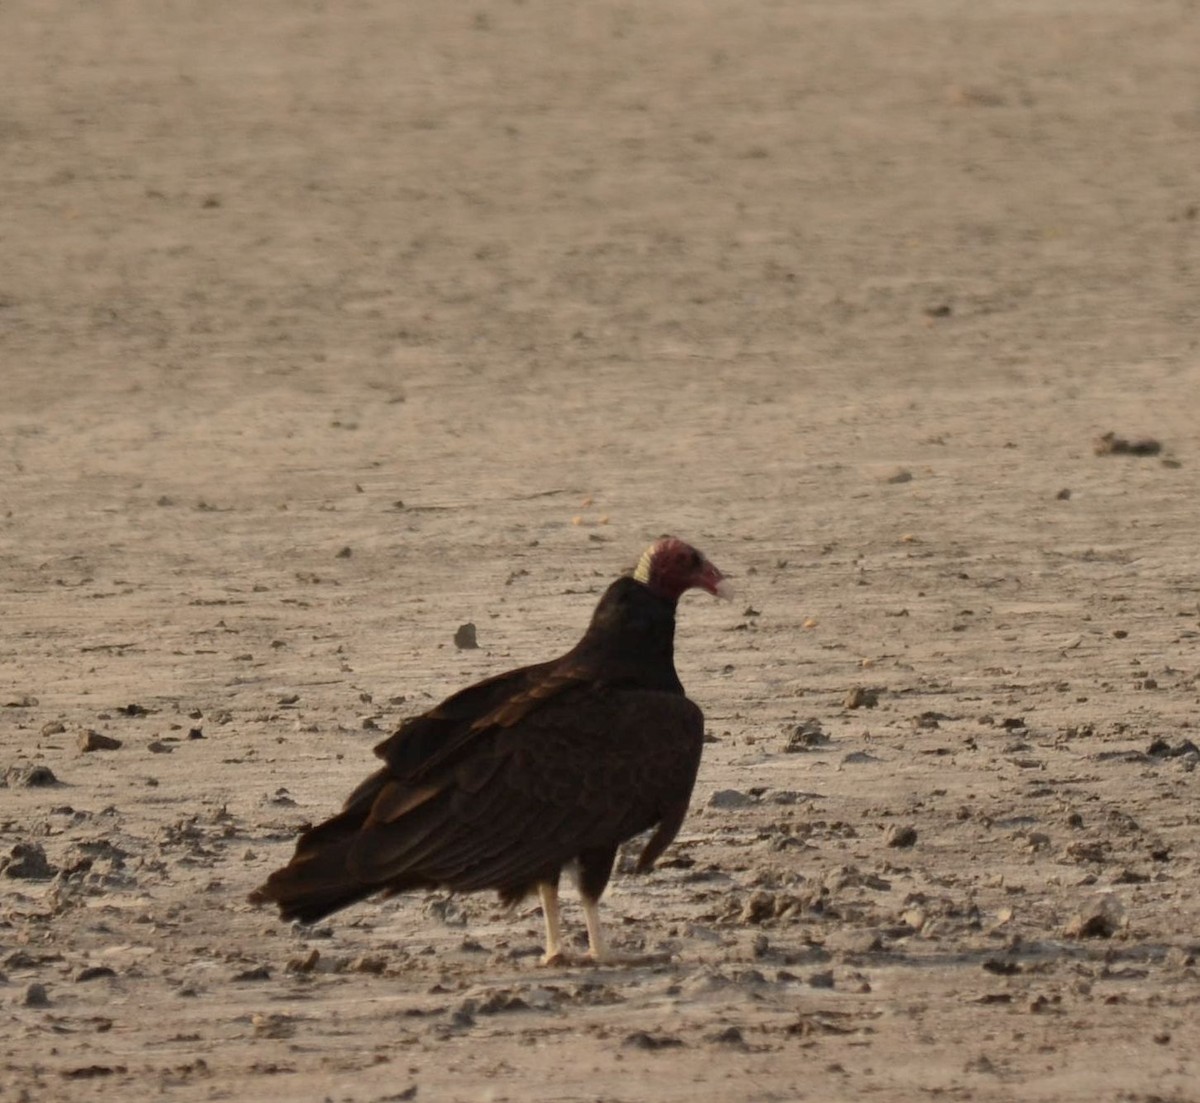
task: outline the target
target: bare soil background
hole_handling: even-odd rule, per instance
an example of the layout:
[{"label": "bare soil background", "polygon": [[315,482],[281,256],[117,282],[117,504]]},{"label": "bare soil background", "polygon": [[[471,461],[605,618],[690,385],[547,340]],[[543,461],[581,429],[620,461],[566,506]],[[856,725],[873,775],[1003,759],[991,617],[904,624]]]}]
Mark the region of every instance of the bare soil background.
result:
[{"label": "bare soil background", "polygon": [[[1200,487],[1200,14],[1189,0],[771,3],[408,4],[15,2],[0,11],[0,705],[0,1100],[903,1100],[1200,1100],[1200,922],[1196,728],[1200,642],[1195,513]],[[680,611],[677,664],[712,733],[689,822],[656,875],[617,878],[606,900],[617,944],[673,954],[657,968],[540,969],[537,909],[431,895],[354,908],[317,931],[293,932],[243,899],[290,852],[296,826],[332,813],[395,723],[473,679],[564,650],[580,634],[600,589],[663,530],[689,537],[742,586],[734,607],[689,595]],[[1092,441],[1105,431],[1162,441],[1157,456],[1096,455]],[[122,741],[117,750],[79,750],[88,730]],[[455,628],[476,623],[480,649],[455,649]]]}]

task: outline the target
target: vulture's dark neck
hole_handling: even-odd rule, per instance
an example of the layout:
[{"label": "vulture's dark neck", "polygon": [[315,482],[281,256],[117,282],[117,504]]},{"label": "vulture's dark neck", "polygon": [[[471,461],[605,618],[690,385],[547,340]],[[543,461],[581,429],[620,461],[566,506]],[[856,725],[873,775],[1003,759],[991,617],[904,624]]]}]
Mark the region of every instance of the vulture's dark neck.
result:
[{"label": "vulture's dark neck", "polygon": [[597,605],[587,632],[571,654],[573,659],[589,668],[597,679],[608,684],[617,684],[680,693],[684,691],[674,668],[673,653],[676,602],[654,594],[644,584],[624,576],[611,584]]}]

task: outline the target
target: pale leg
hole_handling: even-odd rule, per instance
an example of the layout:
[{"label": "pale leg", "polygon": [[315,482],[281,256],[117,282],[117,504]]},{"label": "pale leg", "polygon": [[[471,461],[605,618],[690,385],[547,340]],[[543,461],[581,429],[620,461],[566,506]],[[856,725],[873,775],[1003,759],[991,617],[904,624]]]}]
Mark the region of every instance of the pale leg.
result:
[{"label": "pale leg", "polygon": [[542,960],[544,964],[552,964],[562,960],[560,915],[557,885],[549,882],[540,882],[538,888],[544,918],[546,933],[545,951]]},{"label": "pale leg", "polygon": [[605,961],[609,956],[609,951],[602,929],[599,916],[599,901],[583,896],[582,900],[589,943],[589,953],[592,960],[599,963]]},{"label": "pale leg", "polygon": [[590,899],[584,894],[582,900],[589,941],[589,959],[597,964],[638,966],[660,964],[670,961],[670,953],[645,954],[612,952],[604,936],[599,917],[599,901]]}]

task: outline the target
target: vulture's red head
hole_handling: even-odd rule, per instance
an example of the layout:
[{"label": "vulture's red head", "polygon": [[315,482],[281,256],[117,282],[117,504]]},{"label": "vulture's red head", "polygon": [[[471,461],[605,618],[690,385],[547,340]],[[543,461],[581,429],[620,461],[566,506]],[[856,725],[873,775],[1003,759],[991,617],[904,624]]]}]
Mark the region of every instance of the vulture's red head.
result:
[{"label": "vulture's red head", "polygon": [[641,556],[633,577],[658,596],[673,602],[690,588],[700,588],[718,597],[729,598],[733,590],[720,571],[695,549],[678,538],[665,535],[651,545]]}]

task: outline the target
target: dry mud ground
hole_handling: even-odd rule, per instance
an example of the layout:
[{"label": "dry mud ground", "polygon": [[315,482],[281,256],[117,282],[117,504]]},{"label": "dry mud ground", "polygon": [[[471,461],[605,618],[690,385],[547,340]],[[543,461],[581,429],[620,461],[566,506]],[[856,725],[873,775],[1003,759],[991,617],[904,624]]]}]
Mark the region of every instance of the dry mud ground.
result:
[{"label": "dry mud ground", "polygon": [[[1200,645],[1196,539],[1200,426],[1200,14],[1193,2],[612,3],[17,3],[0,12],[0,385],[0,704],[0,1099],[5,1100],[1022,1100],[1200,1100],[1200,860],[1196,718]],[[713,735],[683,835],[652,878],[617,877],[607,901],[618,944],[672,954],[661,968],[538,968],[541,922],[532,906],[505,915],[489,898],[411,898],[353,909],[317,931],[293,932],[243,898],[289,852],[296,825],[328,814],[372,764],[370,748],[392,725],[471,679],[553,654],[576,639],[601,588],[664,529],[687,535],[742,584],[734,607],[690,595],[681,608],[677,664]],[[1095,455],[1092,441],[1105,431],[1162,441],[1158,456]],[[121,740],[119,750],[79,751],[87,730]],[[482,646],[459,652],[451,637],[469,619]]]}]

